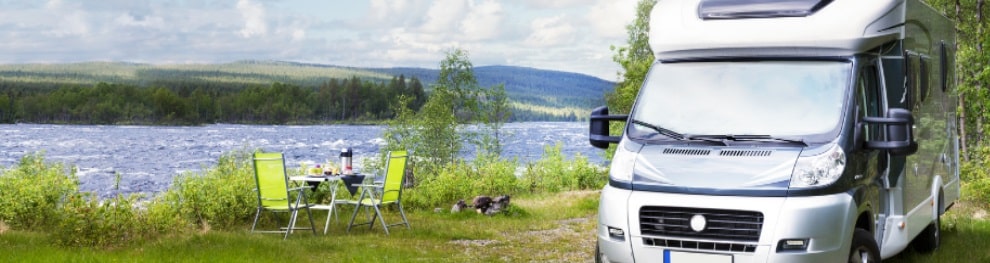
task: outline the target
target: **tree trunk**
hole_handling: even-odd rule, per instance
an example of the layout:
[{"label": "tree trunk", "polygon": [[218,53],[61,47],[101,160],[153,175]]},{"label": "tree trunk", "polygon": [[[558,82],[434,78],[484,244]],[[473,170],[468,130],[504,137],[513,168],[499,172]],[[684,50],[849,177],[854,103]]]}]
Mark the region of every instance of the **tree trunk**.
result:
[{"label": "tree trunk", "polygon": [[[966,117],[965,96],[960,92],[958,95],[960,113],[958,117],[958,126],[959,142],[961,149],[960,155],[962,156],[964,160],[968,162],[969,158],[967,146]],[[955,15],[956,23],[962,23],[963,19],[961,12],[961,7],[960,0],[954,0],[955,10]],[[957,40],[955,44],[955,50],[959,50],[959,41]],[[963,35],[960,31],[960,27],[956,27],[957,35]],[[960,66],[956,65],[957,69],[962,69]],[[955,72],[962,72],[958,70]],[[958,91],[958,85],[957,87],[957,93]]]},{"label": "tree trunk", "polygon": [[[976,17],[977,33],[975,39],[978,57],[983,58],[983,39],[987,36],[984,36],[984,28],[985,26],[983,12],[985,0],[978,0],[976,4]],[[987,112],[985,107],[985,103],[980,103],[979,108],[982,116],[977,116],[977,128],[976,141],[977,145],[983,145],[984,143],[985,132],[983,126],[983,121],[986,116]],[[986,88],[984,78],[978,78],[975,84],[976,91]]]}]

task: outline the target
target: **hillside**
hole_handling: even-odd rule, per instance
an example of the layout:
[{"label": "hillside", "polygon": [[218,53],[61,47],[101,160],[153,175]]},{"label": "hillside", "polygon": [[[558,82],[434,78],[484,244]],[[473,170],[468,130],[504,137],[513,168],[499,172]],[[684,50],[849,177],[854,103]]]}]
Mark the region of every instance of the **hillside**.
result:
[{"label": "hillside", "polygon": [[[604,95],[614,87],[615,83],[606,81],[595,77],[581,74],[521,67],[507,66],[482,66],[474,68],[475,74],[480,86],[489,87],[494,85],[503,84],[513,104],[517,109],[541,112],[553,112],[560,115],[568,115],[573,114],[578,117],[583,117],[594,107],[604,104]],[[395,75],[416,76],[429,86],[436,80],[440,70],[419,68],[373,68],[367,70],[388,75]]]},{"label": "hillside", "polygon": [[[307,87],[316,87],[332,79],[347,79],[355,76],[365,81],[388,83],[394,76],[403,75],[408,79],[415,77],[421,80],[428,90],[437,77],[439,71],[435,69],[415,68],[358,68],[329,65],[271,61],[243,61],[223,64],[192,64],[160,65],[112,62],[96,62],[61,64],[22,64],[0,65],[0,93],[16,87],[28,87],[42,89],[53,89],[68,85],[94,85],[101,82],[149,87],[178,87],[190,83],[206,83],[210,85],[237,89],[253,86],[265,86],[276,82]],[[512,66],[484,66],[475,68],[475,74],[482,88],[503,83],[516,112],[529,111],[518,116],[547,116],[551,119],[566,119],[583,118],[591,108],[603,104],[603,95],[613,88],[614,83],[590,76],[573,73]]]}]

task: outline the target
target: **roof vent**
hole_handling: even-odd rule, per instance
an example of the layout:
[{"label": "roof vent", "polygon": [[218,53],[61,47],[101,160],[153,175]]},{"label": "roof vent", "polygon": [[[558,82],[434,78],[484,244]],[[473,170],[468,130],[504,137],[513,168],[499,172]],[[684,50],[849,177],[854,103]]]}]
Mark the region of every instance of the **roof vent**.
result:
[{"label": "roof vent", "polygon": [[834,0],[702,0],[699,6],[698,10],[700,18],[705,20],[716,19],[766,18],[781,17],[805,17],[813,14],[833,1]]}]

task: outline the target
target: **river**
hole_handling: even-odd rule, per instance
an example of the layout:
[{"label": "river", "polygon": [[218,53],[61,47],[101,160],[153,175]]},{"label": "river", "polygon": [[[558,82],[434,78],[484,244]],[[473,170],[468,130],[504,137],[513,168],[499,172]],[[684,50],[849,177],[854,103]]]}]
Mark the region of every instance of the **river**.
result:
[{"label": "river", "polygon": [[[214,166],[221,155],[228,152],[258,149],[285,152],[287,167],[294,167],[302,163],[323,162],[329,158],[337,161],[341,147],[351,147],[354,151],[356,169],[360,171],[362,158],[373,157],[385,143],[381,136],[384,126],[358,125],[330,125],[296,126],[218,124],[201,126],[147,126],[9,124],[0,126],[0,164],[5,170],[17,164],[24,155],[32,153],[43,153],[46,161],[63,163],[77,167],[81,191],[93,192],[103,198],[119,193],[143,193],[152,195],[168,189],[176,175],[203,170]],[[504,146],[503,157],[518,158],[521,165],[541,158],[544,146],[561,144],[563,153],[570,157],[580,154],[595,163],[603,163],[602,151],[590,146],[587,139],[587,123],[573,122],[526,122],[506,124],[502,130],[506,135],[502,140]],[[120,175],[119,189],[114,191],[116,174]],[[461,157],[471,158],[474,153],[464,152]]]}]

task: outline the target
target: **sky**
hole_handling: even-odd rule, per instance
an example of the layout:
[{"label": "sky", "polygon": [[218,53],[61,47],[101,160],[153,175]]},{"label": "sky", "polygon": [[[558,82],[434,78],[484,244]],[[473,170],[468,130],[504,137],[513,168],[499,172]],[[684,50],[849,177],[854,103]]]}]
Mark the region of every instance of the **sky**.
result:
[{"label": "sky", "polygon": [[144,1],[122,0],[0,0],[0,64],[108,61],[161,64],[192,63],[223,63],[244,60],[277,60],[359,67],[412,67],[437,68],[445,53],[453,48],[465,49],[474,66],[507,65],[582,73],[613,81],[618,79],[619,65],[613,61],[610,46],[623,46],[626,42],[626,26],[634,19],[636,0],[276,0],[154,0]]}]

